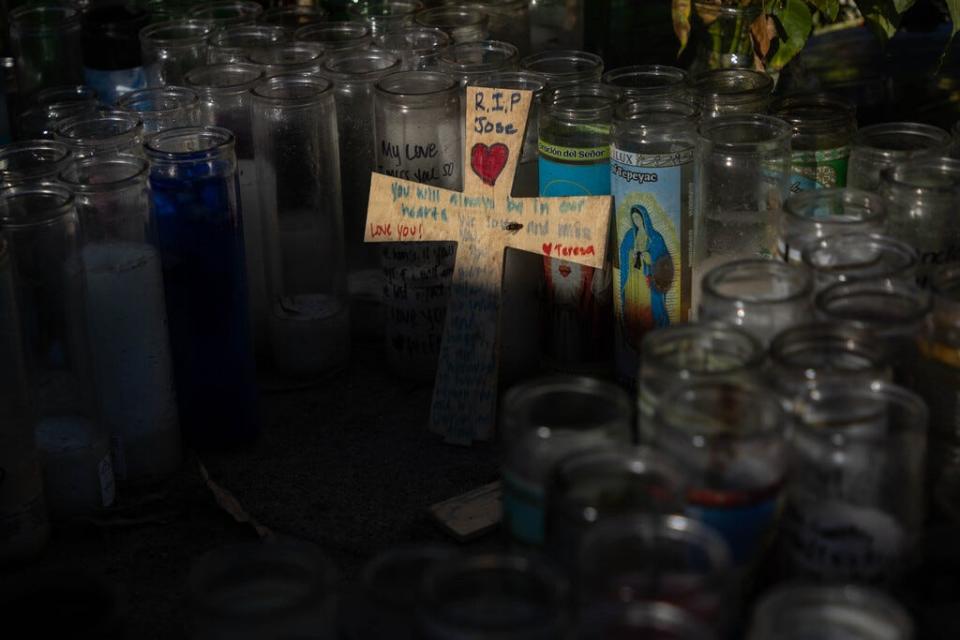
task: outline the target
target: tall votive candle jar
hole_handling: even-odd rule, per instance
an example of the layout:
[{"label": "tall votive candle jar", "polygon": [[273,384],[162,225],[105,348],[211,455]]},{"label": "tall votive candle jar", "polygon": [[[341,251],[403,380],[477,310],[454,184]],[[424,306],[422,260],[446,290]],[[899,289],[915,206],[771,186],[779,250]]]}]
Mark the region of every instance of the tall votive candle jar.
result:
[{"label": "tall votive candle jar", "polygon": [[206,63],[208,52],[208,37],[215,30],[210,23],[197,20],[181,19],[153,24],[143,29],[140,33],[142,60],[147,76],[147,84],[151,87],[158,87],[183,84],[187,73],[192,69]]},{"label": "tall votive candle jar", "polygon": [[95,90],[84,85],[69,85],[40,90],[31,102],[33,106],[26,106],[21,113],[16,124],[17,139],[22,140],[54,137],[54,132],[60,120],[79,115],[88,115],[97,111],[101,106]]},{"label": "tall votive candle jar", "polygon": [[414,20],[417,25],[423,27],[437,28],[447,33],[453,43],[480,41],[489,38],[489,16],[480,8],[464,4],[436,6],[416,13]]},{"label": "tall votive candle jar", "polygon": [[807,246],[827,237],[849,233],[881,233],[885,229],[886,211],[882,198],[877,194],[856,189],[825,188],[823,189],[793,193],[786,201],[779,215],[779,238],[777,242],[777,254],[782,260],[794,264],[802,263],[802,253]]},{"label": "tall votive candle jar", "polygon": [[600,82],[603,72],[603,61],[601,57],[589,52],[577,50],[549,50],[529,54],[520,60],[520,66],[522,70],[538,73],[547,78],[548,88],[555,88],[563,85]]},{"label": "tall votive candle jar", "polygon": [[264,48],[255,48],[250,51],[246,61],[260,68],[266,77],[287,73],[322,74],[325,52],[323,45],[313,42],[280,42]]},{"label": "tall votive candle jar", "polygon": [[438,62],[439,70],[453,75],[459,79],[463,87],[475,80],[495,72],[504,71],[510,71],[516,68],[518,49],[510,43],[493,40],[484,40],[472,42],[462,42],[450,46],[440,54]]},{"label": "tall votive candle jar", "polygon": [[211,64],[245,62],[248,56],[255,50],[267,48],[275,44],[289,39],[290,33],[282,27],[271,25],[260,24],[256,25],[240,25],[219,30],[210,35],[208,42],[207,62]]},{"label": "tall votive candle jar", "polygon": [[190,17],[196,20],[207,22],[217,29],[243,24],[252,24],[263,14],[263,8],[261,4],[252,0],[216,0],[211,2],[201,2],[192,7],[188,12]]},{"label": "tall votive candle jar", "polygon": [[692,94],[699,103],[704,118],[711,118],[723,115],[746,114],[765,114],[769,108],[774,87],[773,79],[765,72],[741,68],[707,70],[693,76],[690,81]]},{"label": "tall votive candle jar", "polygon": [[689,97],[687,72],[682,69],[670,66],[660,65],[633,65],[613,69],[604,73],[601,79],[603,83],[619,88],[625,100],[638,99],[669,98],[680,99]]},{"label": "tall votive candle jar", "polygon": [[908,122],[892,122],[872,125],[859,129],[852,138],[847,177],[848,186],[875,192],[880,184],[882,170],[905,164],[917,157],[945,153],[950,143],[950,136],[946,131],[931,125]]},{"label": "tall votive candle jar", "polygon": [[143,8],[111,4],[102,6],[91,7],[84,11],[82,18],[82,39],[84,78],[85,83],[94,88],[105,103],[114,104],[121,95],[146,87],[146,80],[139,37],[140,30],[149,24],[150,14]]},{"label": "tall votive candle jar", "polygon": [[920,256],[912,246],[895,238],[881,234],[861,233],[848,233],[823,238],[805,247],[802,253],[802,264],[814,274],[814,282],[817,293],[837,283],[882,278],[915,279]]},{"label": "tall votive candle jar", "polygon": [[41,180],[55,180],[61,171],[73,161],[73,155],[69,147],[61,141],[40,139],[38,140],[26,140],[7,144],[0,147],[0,188]]},{"label": "tall votive candle jar", "polygon": [[304,26],[295,31],[294,40],[300,42],[311,42],[320,44],[328,54],[337,51],[363,49],[369,48],[372,42],[371,28],[367,23],[352,21],[333,21]]},{"label": "tall votive candle jar", "polygon": [[450,38],[446,33],[439,29],[425,27],[410,27],[378,34],[373,41],[373,46],[378,49],[390,52],[398,56],[401,60],[401,70],[408,71],[418,71],[436,69],[440,53],[450,44]]},{"label": "tall votive candle jar", "polygon": [[352,20],[368,23],[374,38],[380,35],[408,28],[413,26],[415,14],[424,8],[424,4],[419,0],[361,0],[358,2],[349,4],[347,10]]},{"label": "tall votive candle jar", "polygon": [[525,0],[444,0],[444,4],[450,5],[457,4],[479,9],[485,13],[489,19],[488,25],[489,37],[498,40],[510,43],[517,47],[521,55],[527,55],[530,51],[531,28],[530,19],[531,3]]},{"label": "tall votive candle jar", "polygon": [[771,113],[789,123],[792,128],[791,192],[838,187],[845,186],[851,139],[857,127],[855,107],[844,99],[826,94],[801,94],[780,99],[772,106]]},{"label": "tall votive candle jar", "polygon": [[137,113],[142,121],[144,134],[149,134],[171,128],[198,125],[200,121],[200,98],[196,91],[187,87],[167,86],[168,87],[142,89],[125,94],[118,102],[118,106]]},{"label": "tall votive candle jar", "polygon": [[16,66],[17,88],[21,96],[29,96],[41,89],[59,85],[75,85],[83,82],[81,18],[81,10],[71,4],[52,2],[26,3],[11,10],[9,15],[10,43]]}]

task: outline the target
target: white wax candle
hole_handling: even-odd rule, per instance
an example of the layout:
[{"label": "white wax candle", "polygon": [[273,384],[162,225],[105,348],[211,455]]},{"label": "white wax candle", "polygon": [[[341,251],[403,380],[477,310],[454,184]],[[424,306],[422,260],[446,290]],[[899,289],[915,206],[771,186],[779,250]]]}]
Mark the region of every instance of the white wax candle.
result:
[{"label": "white wax candle", "polygon": [[38,423],[35,434],[36,444],[42,456],[44,488],[50,513],[55,519],[81,515],[89,515],[113,504],[115,489],[112,465],[107,436],[94,422],[78,416],[60,415],[45,417]]},{"label": "white wax candle", "polygon": [[350,330],[348,307],[334,296],[318,294],[286,297],[281,298],[275,305],[271,319],[271,341],[276,368],[282,373],[298,376],[320,374],[344,364],[349,357],[350,347]]}]

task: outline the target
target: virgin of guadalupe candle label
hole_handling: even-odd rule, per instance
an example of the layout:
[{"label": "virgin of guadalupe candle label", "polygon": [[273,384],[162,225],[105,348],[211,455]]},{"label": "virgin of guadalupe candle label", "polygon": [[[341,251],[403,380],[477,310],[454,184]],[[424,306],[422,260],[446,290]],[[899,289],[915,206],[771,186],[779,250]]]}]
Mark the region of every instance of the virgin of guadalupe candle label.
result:
[{"label": "virgin of guadalupe candle label", "polygon": [[689,203],[693,180],[693,149],[673,154],[637,154],[613,146],[610,177],[615,206],[616,245],[613,257],[613,272],[617,372],[628,381],[636,376],[641,339],[649,331],[686,321],[690,304],[691,282],[689,249],[692,220]]},{"label": "virgin of guadalupe candle label", "polygon": [[801,191],[839,187],[844,187],[846,183],[847,168],[850,151],[849,145],[835,148],[810,151],[806,150],[793,152],[791,159],[792,174],[791,179],[791,192],[795,193]]}]

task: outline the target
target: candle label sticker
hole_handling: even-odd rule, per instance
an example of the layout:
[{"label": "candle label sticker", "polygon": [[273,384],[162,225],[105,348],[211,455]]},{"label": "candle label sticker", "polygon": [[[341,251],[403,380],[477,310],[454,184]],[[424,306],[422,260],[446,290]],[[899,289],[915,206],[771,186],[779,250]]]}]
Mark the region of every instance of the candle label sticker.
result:
[{"label": "candle label sticker", "polygon": [[686,321],[691,293],[690,256],[692,221],[689,202],[693,181],[693,149],[673,154],[639,154],[613,147],[612,151],[610,179],[614,205],[616,244],[612,255],[617,371],[624,380],[634,380],[639,363],[639,351],[643,336],[649,331]]},{"label": "candle label sticker", "polygon": [[792,172],[790,189],[792,193],[809,190],[839,187],[845,186],[850,148],[846,146],[836,148],[812,151],[793,151],[791,158],[791,164]]},{"label": "candle label sticker", "polygon": [[448,442],[463,444],[491,437],[496,423],[499,329],[505,251],[507,247],[556,256],[593,267],[603,265],[609,219],[610,197],[516,198],[510,196],[533,92],[471,87],[466,90],[466,134],[463,163],[471,169],[464,172],[462,192],[382,174],[372,175],[365,238],[369,242],[457,242],[452,283],[446,308],[430,418],[431,429],[445,435]]},{"label": "candle label sticker", "polygon": [[737,492],[691,491],[688,500],[687,515],[716,529],[726,540],[731,550],[734,562],[738,564],[748,563],[760,551],[768,536],[772,531],[780,510],[779,485],[771,490],[762,490],[754,495]]}]

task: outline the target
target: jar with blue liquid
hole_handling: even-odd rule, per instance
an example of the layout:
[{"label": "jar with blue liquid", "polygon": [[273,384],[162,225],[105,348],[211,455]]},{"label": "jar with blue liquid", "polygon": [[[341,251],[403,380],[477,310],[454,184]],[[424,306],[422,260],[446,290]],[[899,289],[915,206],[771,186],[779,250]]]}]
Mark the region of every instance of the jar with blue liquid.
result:
[{"label": "jar with blue liquid", "polygon": [[93,6],[82,14],[82,45],[85,83],[96,90],[101,99],[108,104],[114,104],[121,95],[146,87],[146,75],[142,62],[139,34],[140,30],[149,24],[150,15],[146,10],[118,5]]},{"label": "jar with blue liquid", "polygon": [[248,308],[249,304],[243,233],[238,202],[237,165],[234,134],[219,127],[186,127],[163,131],[149,138],[144,148],[151,165],[149,181],[153,202],[152,226],[162,265],[181,426],[186,439],[195,447],[208,449],[232,447],[252,440],[258,433],[257,392]]}]

